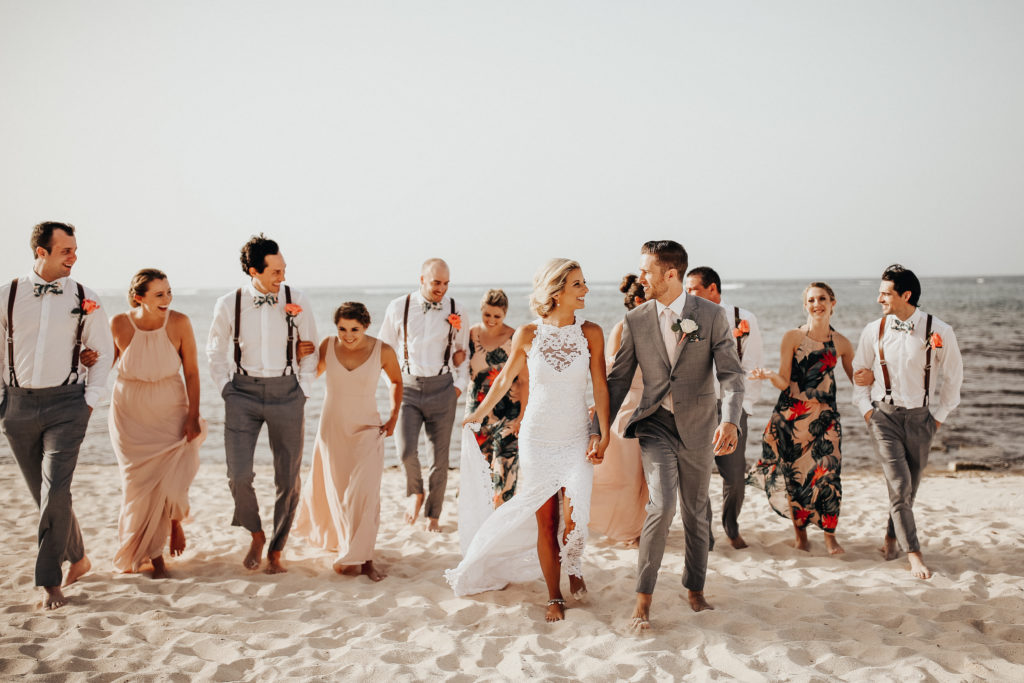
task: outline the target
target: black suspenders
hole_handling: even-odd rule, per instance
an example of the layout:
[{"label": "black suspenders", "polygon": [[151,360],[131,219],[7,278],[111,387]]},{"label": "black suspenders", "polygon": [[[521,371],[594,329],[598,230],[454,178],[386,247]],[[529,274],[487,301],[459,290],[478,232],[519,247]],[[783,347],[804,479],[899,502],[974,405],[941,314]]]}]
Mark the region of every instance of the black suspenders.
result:
[{"label": "black suspenders", "polygon": [[[76,327],[76,337],[72,352],[71,364],[69,373],[60,386],[65,386],[77,382],[79,378],[78,368],[81,351],[86,312],[84,307],[85,293],[83,285],[76,282],[78,302],[78,319]],[[7,310],[8,315],[7,344],[9,371],[9,387],[19,387],[15,369],[14,340],[14,324],[13,317],[15,299],[19,280],[15,278],[12,282],[9,294]]]},{"label": "black suspenders", "polygon": [[[743,357],[742,337],[737,335],[736,339],[737,351],[740,361],[742,361]],[[734,316],[735,326],[738,330],[741,322],[739,310],[738,306],[734,306]]]},{"label": "black suspenders", "polygon": [[[234,348],[234,357],[237,374],[248,375],[241,364],[242,353],[239,339],[240,335],[241,305],[242,288],[237,288],[235,295],[234,322],[233,340]],[[288,335],[286,349],[286,367],[281,376],[295,373],[293,366],[293,358],[295,341],[294,334],[294,326],[288,321]],[[290,287],[283,285],[286,305],[291,303]]]},{"label": "black suspenders", "polygon": [[[403,371],[411,375],[408,350],[408,322],[411,298],[411,294],[407,294],[405,300],[403,318]],[[451,357],[452,347],[455,332],[454,327],[449,322],[449,328],[443,364],[437,375],[439,376],[450,370],[448,364]],[[451,315],[455,315],[456,312],[454,299],[450,298],[450,305]]]}]

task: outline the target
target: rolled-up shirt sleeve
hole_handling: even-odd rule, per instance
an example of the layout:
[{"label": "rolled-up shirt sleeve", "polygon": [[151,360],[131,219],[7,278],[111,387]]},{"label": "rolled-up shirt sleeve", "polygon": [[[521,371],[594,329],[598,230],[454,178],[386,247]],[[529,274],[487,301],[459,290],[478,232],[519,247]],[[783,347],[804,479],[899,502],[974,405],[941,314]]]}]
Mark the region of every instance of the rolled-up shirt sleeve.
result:
[{"label": "rolled-up shirt sleeve", "polygon": [[[875,372],[876,353],[874,344],[875,336],[872,332],[877,326],[870,324],[862,330],[853,361],[853,368],[855,372],[862,369],[872,370],[875,374],[877,383],[880,370]],[[860,386],[854,383],[852,401],[863,416],[873,409],[871,394],[872,386]]]},{"label": "rolled-up shirt sleeve", "polygon": [[[88,348],[97,352],[98,358],[92,367],[86,370],[86,380],[85,399],[87,404],[94,409],[106,394],[107,382],[111,371],[114,359],[114,346],[108,318],[105,309],[101,304],[99,308],[85,317],[82,339],[83,347]],[[99,303],[99,298],[93,293],[88,290],[86,295]]]},{"label": "rolled-up shirt sleeve", "polygon": [[222,390],[231,379],[230,351],[232,344],[232,322],[230,318],[226,298],[223,297],[217,301],[209,334],[206,350],[211,377],[218,391]]},{"label": "rolled-up shirt sleeve", "polygon": [[933,350],[938,356],[936,364],[941,378],[941,385],[939,390],[937,403],[932,405],[931,411],[933,418],[939,422],[945,422],[951,411],[960,404],[960,391],[963,380],[963,367],[962,358],[954,331],[951,327],[947,327],[944,335],[942,348]]},{"label": "rolled-up shirt sleeve", "polygon": [[[305,294],[300,292],[298,302],[303,310],[298,316],[297,322],[299,337],[302,341],[310,341],[315,344],[318,340],[314,314],[308,299]],[[307,398],[311,395],[312,385],[316,378],[316,370],[318,362],[318,354],[315,352],[304,357],[299,363],[299,380],[300,386]]]}]

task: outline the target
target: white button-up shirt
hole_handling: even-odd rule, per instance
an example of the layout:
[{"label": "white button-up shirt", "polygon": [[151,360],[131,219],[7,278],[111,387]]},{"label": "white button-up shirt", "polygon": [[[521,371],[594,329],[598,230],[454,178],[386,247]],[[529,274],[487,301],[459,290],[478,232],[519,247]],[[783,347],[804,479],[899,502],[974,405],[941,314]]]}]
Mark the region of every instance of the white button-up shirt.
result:
[{"label": "white button-up shirt", "polygon": [[[418,291],[411,294],[408,321],[408,351],[409,367],[405,368],[403,344],[405,338],[403,324],[406,296],[401,296],[388,304],[379,332],[380,339],[394,348],[403,371],[418,377],[427,377],[443,374],[445,350],[447,346],[449,334],[453,329],[448,319],[451,314],[452,300],[447,295],[442,298],[440,310],[434,309],[424,311],[422,306],[424,299]],[[463,308],[455,303],[455,313],[461,318],[461,330],[455,330],[452,342],[452,358],[457,350],[468,350],[470,322],[466,318]],[[447,366],[452,375],[455,387],[462,392],[469,381],[469,367],[468,358],[457,368],[450,357]]]},{"label": "white button-up shirt", "polygon": [[[37,389],[59,386],[69,377],[79,315],[71,311],[80,307],[76,282],[68,276],[52,282],[62,288],[62,294],[45,293],[38,297],[34,295],[34,285],[47,283],[34,272],[19,279],[14,304],[14,366],[17,382],[21,387]],[[96,350],[100,356],[91,369],[79,365],[77,383],[86,383],[85,400],[90,407],[95,407],[104,396],[114,356],[113,342],[106,311],[101,307],[84,316],[82,347]],[[7,282],[0,289],[0,341],[3,345],[0,367],[0,400],[4,398],[10,378],[7,339],[9,326],[8,307],[11,283]],[[84,287],[85,299],[100,303],[96,292]]]},{"label": "white button-up shirt", "polygon": [[[254,297],[263,296],[250,281],[243,286],[240,307],[240,328],[241,366],[248,375],[256,377],[274,377],[283,375],[287,365],[288,324],[285,309],[286,305],[284,284],[277,294],[278,303],[255,306]],[[206,350],[212,378],[217,387],[223,389],[235,373],[234,346],[235,290],[217,299]],[[315,321],[308,299],[298,289],[290,288],[292,302],[303,309],[295,318],[294,342],[303,341],[318,342]],[[297,351],[293,349],[292,364],[302,391],[309,398],[312,384],[315,379],[318,354],[314,352],[299,361]]]},{"label": "white button-up shirt", "polygon": [[[752,370],[763,366],[764,360],[763,342],[756,317],[752,312],[739,307],[739,318],[748,322],[750,329],[748,336],[744,337],[741,343],[743,352],[741,359],[741,367],[744,372],[744,395],[743,408],[750,415],[754,404],[760,397],[763,381],[751,380],[749,376]],[[732,330],[736,330],[736,324],[734,306],[723,301],[719,304],[725,309],[727,319]],[[714,380],[716,393],[721,399],[721,390],[716,370]]]},{"label": "white button-up shirt", "polygon": [[[687,294],[684,292],[667,306],[656,300],[656,307],[663,338],[669,339],[669,335],[676,337],[678,345],[679,338],[676,332],[670,328],[677,320],[681,319],[681,315],[686,303]],[[663,400],[661,406],[670,412],[674,413],[671,390],[671,385]],[[667,349],[670,367],[675,359],[675,349]],[[671,314],[665,314],[665,309],[670,309]]]},{"label": "white button-up shirt", "polygon": [[[887,316],[882,343],[890,378],[894,404],[909,409],[924,406],[924,377],[927,340],[925,334],[927,314],[918,309],[907,320],[915,325],[912,333],[892,329],[893,321],[898,320],[894,315]],[[931,332],[940,334],[942,347],[932,349],[929,398],[929,408],[933,418],[940,422],[945,422],[950,412],[959,404],[963,373],[962,358],[952,326],[933,316]],[[853,401],[862,415],[873,409],[872,402],[881,400],[885,395],[884,377],[878,356],[878,332],[881,319],[877,319],[865,327],[860,337],[853,363],[854,371],[868,367],[874,374],[873,386],[854,386]]]}]

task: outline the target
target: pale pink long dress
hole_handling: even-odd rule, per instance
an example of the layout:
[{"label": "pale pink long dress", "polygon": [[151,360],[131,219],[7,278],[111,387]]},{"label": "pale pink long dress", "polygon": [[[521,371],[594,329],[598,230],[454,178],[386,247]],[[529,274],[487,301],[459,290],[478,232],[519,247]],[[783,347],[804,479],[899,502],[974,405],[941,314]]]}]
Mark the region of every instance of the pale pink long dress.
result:
[{"label": "pale pink long dress", "polygon": [[122,478],[123,496],[119,520],[119,537],[121,545],[114,557],[114,566],[122,572],[135,572],[151,559],[163,554],[171,529],[171,520],[183,521],[189,514],[188,490],[199,468],[199,449],[206,436],[206,422],[201,420],[202,434],[190,442],[185,439],[183,432],[189,406],[184,382],[180,373],[181,361],[177,350],[166,334],[166,319],[163,327],[149,331],[136,328],[131,341],[118,361],[118,374],[113,390],[108,421],[110,436]]},{"label": "pale pink long dress", "polygon": [[334,564],[335,568],[372,561],[380,519],[380,490],[383,472],[384,438],[378,429],[382,423],[376,401],[376,392],[381,372],[381,341],[376,339],[371,356],[354,370],[348,370],[337,360],[336,339],[332,339],[326,354],[326,392],[310,472],[306,478],[293,532],[319,547],[337,554]]},{"label": "pale pink long dress", "polygon": [[[624,430],[630,416],[639,404],[643,391],[642,375],[638,367],[629,391],[611,425],[610,441],[602,463],[594,467],[589,528],[592,532],[602,534],[613,541],[630,542],[639,538],[646,516],[645,507],[649,498],[646,482],[644,478],[638,439],[623,438]],[[612,359],[608,359],[608,368],[612,368]]]}]

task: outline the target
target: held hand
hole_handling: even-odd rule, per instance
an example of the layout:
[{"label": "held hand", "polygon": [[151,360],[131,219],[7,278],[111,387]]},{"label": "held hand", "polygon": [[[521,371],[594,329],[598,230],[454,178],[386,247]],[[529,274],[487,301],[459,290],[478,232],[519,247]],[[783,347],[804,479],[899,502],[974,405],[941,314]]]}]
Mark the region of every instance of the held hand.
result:
[{"label": "held hand", "polygon": [[481,423],[484,417],[477,415],[477,411],[473,412],[465,417],[462,423],[462,427],[466,427],[468,425],[472,423]]},{"label": "held hand", "polygon": [[864,368],[854,372],[853,379],[856,386],[871,386],[874,382],[874,375],[872,369]]},{"label": "held hand", "polygon": [[80,359],[81,364],[87,368],[91,368],[97,361],[99,357],[99,353],[97,351],[87,348],[83,348],[80,354],[79,361]]},{"label": "held hand", "polygon": [[599,464],[603,461],[605,448],[608,447],[606,443],[602,446],[603,439],[600,436],[595,434],[590,436],[586,458],[589,463],[594,464]]},{"label": "held hand", "polygon": [[591,405],[588,409],[588,422],[592,422],[594,417],[595,411],[595,406]]},{"label": "held hand", "polygon": [[183,434],[188,442],[190,442],[200,435],[201,429],[198,416],[187,418],[183,430]]},{"label": "held hand", "polygon": [[459,367],[465,360],[467,355],[465,349],[458,349],[453,353],[452,358],[452,362],[455,367]]},{"label": "held hand", "polygon": [[864,417],[865,421],[868,425],[870,425],[870,421],[874,411],[870,410],[865,413]]},{"label": "held hand", "polygon": [[393,435],[397,421],[397,414],[388,420],[385,424],[381,425],[380,430],[381,434],[386,437],[390,437]]},{"label": "held hand", "polygon": [[772,371],[766,368],[754,368],[748,376],[749,379],[754,380],[770,380]]},{"label": "held hand", "polygon": [[461,396],[462,392],[459,388],[456,387],[455,389],[456,393],[456,397],[458,398]]},{"label": "held hand", "polygon": [[715,431],[713,443],[714,449],[714,455],[725,455],[734,452],[738,444],[738,434],[736,425],[726,422],[722,422]]},{"label": "held hand", "polygon": [[316,351],[316,345],[311,341],[305,341],[299,340],[297,347],[297,355],[299,362],[305,357],[312,354]]},{"label": "held hand", "polygon": [[509,426],[513,434],[518,438],[521,427],[521,418],[518,418],[512,422],[511,422]]}]

